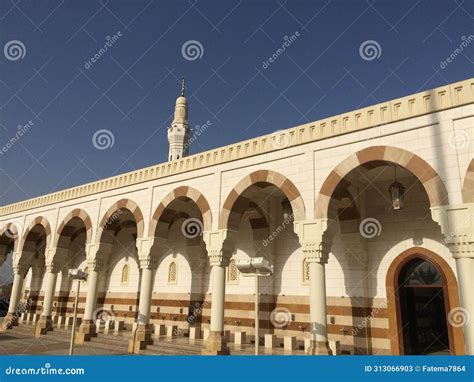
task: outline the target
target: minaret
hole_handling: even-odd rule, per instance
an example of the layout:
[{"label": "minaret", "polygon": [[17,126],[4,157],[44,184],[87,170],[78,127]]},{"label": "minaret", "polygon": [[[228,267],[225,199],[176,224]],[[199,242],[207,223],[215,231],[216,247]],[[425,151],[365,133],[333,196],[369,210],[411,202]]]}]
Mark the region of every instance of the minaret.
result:
[{"label": "minaret", "polygon": [[183,77],[182,82],[181,96],[177,98],[175,108],[174,118],[172,123],[168,130],[169,152],[169,161],[177,160],[188,155],[189,149],[190,130],[188,126],[188,115],[187,100],[184,95],[185,90],[184,79]]}]

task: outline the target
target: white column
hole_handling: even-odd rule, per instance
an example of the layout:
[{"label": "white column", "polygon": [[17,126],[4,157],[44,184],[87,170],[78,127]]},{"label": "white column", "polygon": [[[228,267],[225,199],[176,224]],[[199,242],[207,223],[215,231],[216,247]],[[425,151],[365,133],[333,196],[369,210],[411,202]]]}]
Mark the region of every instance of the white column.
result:
[{"label": "white column", "polygon": [[9,307],[8,312],[8,314],[15,314],[19,300],[20,295],[24,279],[23,278],[18,272],[19,271],[15,271],[11,294]]},{"label": "white column", "polygon": [[298,235],[304,257],[309,265],[310,289],[309,294],[310,310],[311,332],[310,346],[306,350],[307,354],[318,355],[327,355],[332,353],[329,347],[327,332],[326,293],[325,265],[328,260],[329,249],[330,245],[326,242],[324,237],[327,227],[327,220],[322,219],[311,221],[303,221],[295,222],[295,230]]},{"label": "white column", "polygon": [[131,354],[139,354],[141,349],[142,350],[146,349],[147,345],[151,345],[153,343],[152,336],[152,325],[150,325],[150,310],[153,282],[153,273],[154,263],[149,260],[140,260],[141,274],[141,280],[137,324],[135,329],[132,333],[129,343],[128,352]]},{"label": "white column", "polygon": [[12,289],[11,293],[9,306],[7,314],[3,320],[2,325],[0,331],[4,331],[18,325],[18,321],[19,317],[17,309],[18,304],[21,296],[21,292],[25,276],[28,270],[27,266],[23,264],[18,265],[14,265],[13,268],[14,275]]},{"label": "white column", "polygon": [[35,332],[35,337],[39,338],[38,337],[45,334],[49,331],[53,331],[53,324],[51,315],[56,284],[58,268],[56,264],[52,263],[46,264],[45,285],[45,292],[43,305],[43,309],[39,320],[36,325]]},{"label": "white column", "polygon": [[432,218],[440,225],[442,234],[444,235],[443,243],[448,247],[456,262],[457,279],[460,297],[461,307],[451,307],[448,313],[448,324],[454,327],[463,327],[465,350],[465,355],[474,355],[474,247],[474,203],[465,203],[458,205],[448,205],[431,208]]},{"label": "white column", "polygon": [[93,317],[93,313],[95,309],[97,297],[98,285],[98,277],[99,273],[98,269],[98,265],[94,262],[95,263],[89,263],[88,265],[87,292],[84,312],[83,321],[92,321]]},{"label": "white column", "polygon": [[206,246],[211,267],[211,314],[210,331],[203,354],[210,355],[227,355],[229,352],[224,335],[225,273],[225,268],[232,253],[233,249],[233,244],[231,238],[231,231],[227,230],[219,230],[215,231],[205,231],[203,237]]},{"label": "white column", "polygon": [[87,284],[88,282],[84,314],[78,332],[76,332],[75,341],[77,345],[83,345],[85,341],[89,341],[93,337],[97,335],[95,321],[94,312],[96,308],[98,289],[98,282],[99,274],[102,270],[107,262],[112,248],[112,244],[99,242],[97,243],[86,245],[87,255],[87,263],[88,273]]},{"label": "white column", "polygon": [[47,271],[45,275],[45,283],[46,281],[45,290],[45,294],[44,299],[43,310],[40,317],[50,317],[52,313],[52,309],[55,289],[56,288],[57,274],[57,270],[52,265],[47,266]]},{"label": "white column", "polygon": [[461,304],[463,311],[457,312],[451,312],[451,318],[454,324],[461,324],[463,325],[466,354],[470,355],[474,355],[474,257],[458,257],[456,260],[456,265],[458,280]]},{"label": "white column", "polygon": [[142,276],[141,281],[140,294],[138,314],[138,324],[148,325],[149,323],[150,310],[152,291],[153,271],[150,266],[148,260],[145,264],[141,263],[141,268]]},{"label": "white column", "polygon": [[219,333],[224,331],[224,314],[225,292],[225,264],[223,261],[211,262],[212,267],[211,272],[212,279],[211,284],[212,289],[211,308],[211,317],[210,330]]},{"label": "white column", "polygon": [[311,323],[316,323],[316,327],[311,329],[316,333],[313,340],[319,343],[327,343],[328,341],[327,335],[326,300],[325,269],[325,263],[320,261],[311,260],[307,260],[309,263],[310,289],[310,317]]},{"label": "white column", "polygon": [[[155,243],[155,238],[141,238],[137,239],[137,249],[141,272],[141,278],[137,324],[129,341],[128,352],[132,354],[137,354],[147,346],[153,343],[152,336],[152,325],[150,325],[150,310],[153,286],[153,271],[157,265],[156,256],[153,256],[152,249]],[[157,250],[156,246],[154,249]]]}]

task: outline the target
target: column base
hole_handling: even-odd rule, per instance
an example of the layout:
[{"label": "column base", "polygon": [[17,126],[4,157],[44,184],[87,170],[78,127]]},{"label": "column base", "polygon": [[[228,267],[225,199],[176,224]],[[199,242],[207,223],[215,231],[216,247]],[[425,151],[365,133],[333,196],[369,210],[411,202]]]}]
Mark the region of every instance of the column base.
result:
[{"label": "column base", "polygon": [[132,335],[129,341],[128,348],[128,354],[139,354],[141,350],[145,350],[147,346],[153,344],[152,335],[152,325],[148,324],[138,324],[136,331]]},{"label": "column base", "polygon": [[309,347],[304,352],[308,355],[332,355],[332,352],[327,341],[315,341],[311,340],[310,343]]},{"label": "column base", "polygon": [[96,337],[97,335],[96,330],[96,326],[93,320],[84,320],[81,324],[78,331],[75,334],[75,343],[78,345],[83,345],[84,343],[85,342],[90,341],[92,337]]},{"label": "column base", "polygon": [[203,355],[229,355],[230,353],[229,349],[227,346],[225,338],[223,332],[210,331],[206,344],[206,348],[202,352]]},{"label": "column base", "polygon": [[53,331],[53,324],[52,317],[50,316],[41,316],[36,325],[35,330],[35,337],[38,338],[42,335],[46,335],[48,331]]},{"label": "column base", "polygon": [[0,328],[0,332],[4,332],[9,329],[11,329],[15,326],[18,326],[18,318],[15,314],[11,313],[7,313],[2,322],[2,324]]}]

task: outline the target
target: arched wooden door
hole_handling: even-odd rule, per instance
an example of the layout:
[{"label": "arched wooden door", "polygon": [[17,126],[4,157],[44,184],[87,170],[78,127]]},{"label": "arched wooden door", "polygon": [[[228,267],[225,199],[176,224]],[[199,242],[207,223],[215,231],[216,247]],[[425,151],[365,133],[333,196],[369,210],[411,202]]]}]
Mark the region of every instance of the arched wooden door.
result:
[{"label": "arched wooden door", "polygon": [[387,275],[387,290],[389,323],[390,327],[389,331],[391,342],[392,353],[409,355],[422,354],[464,354],[464,341],[461,327],[453,326],[448,319],[449,313],[455,309],[459,309],[459,298],[456,278],[448,264],[439,256],[432,252],[422,248],[413,248],[399,255],[390,266]]}]

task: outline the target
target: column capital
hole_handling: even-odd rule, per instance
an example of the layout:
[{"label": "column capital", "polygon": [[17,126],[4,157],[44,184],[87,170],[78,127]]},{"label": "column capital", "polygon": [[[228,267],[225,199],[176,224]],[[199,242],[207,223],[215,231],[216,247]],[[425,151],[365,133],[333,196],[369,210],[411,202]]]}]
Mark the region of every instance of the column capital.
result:
[{"label": "column capital", "polygon": [[330,249],[330,244],[325,241],[324,235],[328,227],[328,219],[316,219],[314,220],[294,221],[294,228],[299,240],[303,254],[307,262],[316,262],[324,264],[327,262]]},{"label": "column capital", "polygon": [[86,245],[86,258],[88,266],[90,269],[98,271],[104,266],[108,259],[112,251],[113,244],[101,242],[97,242]]},{"label": "column capital", "polygon": [[97,271],[97,272],[101,270],[105,267],[105,262],[103,259],[97,258],[90,258],[86,261],[88,269],[93,271]]},{"label": "column capital", "polygon": [[57,262],[51,261],[50,261],[45,264],[46,272],[48,273],[52,273],[57,274],[60,270],[60,266]]},{"label": "column capital", "polygon": [[20,275],[23,278],[25,278],[28,271],[30,267],[29,265],[22,263],[16,263],[18,264],[14,264],[12,268],[13,268],[13,273],[16,274]]},{"label": "column capital", "polygon": [[234,248],[233,237],[235,232],[231,230],[221,229],[222,230],[208,231],[203,231],[203,240],[206,244],[206,247],[211,267],[212,266],[226,266],[233,252]]},{"label": "column capital", "polygon": [[464,204],[440,206],[431,208],[432,219],[439,224],[443,237],[443,243],[448,247],[454,258],[474,258],[474,203],[464,203]]},{"label": "column capital", "polygon": [[156,269],[158,265],[158,260],[153,257],[149,256],[151,257],[139,259],[139,265],[141,269]]},{"label": "column capital", "polygon": [[146,237],[144,238],[137,238],[136,245],[138,257],[140,268],[155,269],[158,264],[158,256],[159,252],[164,246],[167,240],[162,238],[156,237]]}]

